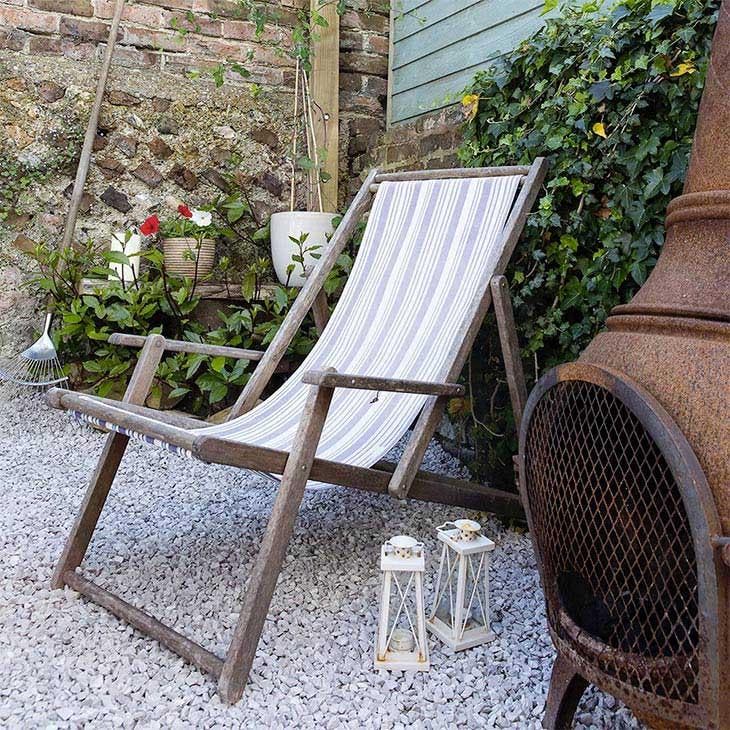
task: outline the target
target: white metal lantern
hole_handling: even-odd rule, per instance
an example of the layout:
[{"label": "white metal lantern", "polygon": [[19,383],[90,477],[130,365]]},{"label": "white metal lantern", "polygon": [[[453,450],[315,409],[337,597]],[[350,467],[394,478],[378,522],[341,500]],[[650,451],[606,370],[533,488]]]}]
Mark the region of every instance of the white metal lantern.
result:
[{"label": "white metal lantern", "polygon": [[490,553],[496,544],[481,533],[481,525],[474,520],[460,519],[437,527],[438,538],[443,544],[433,607],[427,622],[429,630],[455,651],[463,650],[492,640],[495,636],[489,626],[489,571]]},{"label": "white metal lantern", "polygon": [[[382,590],[375,656],[375,667],[394,670],[429,670],[429,663],[425,610],[423,594],[423,578],[425,561],[423,545],[413,538],[404,534],[393,538],[382,546],[380,563],[383,574]],[[396,611],[390,611],[394,604]]]}]

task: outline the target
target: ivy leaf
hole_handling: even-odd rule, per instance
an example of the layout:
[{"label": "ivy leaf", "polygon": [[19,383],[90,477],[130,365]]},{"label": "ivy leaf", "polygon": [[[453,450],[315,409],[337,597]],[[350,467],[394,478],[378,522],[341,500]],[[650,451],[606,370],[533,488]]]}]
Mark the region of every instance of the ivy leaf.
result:
[{"label": "ivy leaf", "polygon": [[697,70],[692,62],[683,62],[678,65],[676,70],[669,75],[672,77],[680,77],[689,74],[694,74]]},{"label": "ivy leaf", "polygon": [[274,293],[275,301],[278,307],[282,310],[287,307],[288,303],[288,295],[284,287],[278,286]]},{"label": "ivy leaf", "polygon": [[674,13],[674,5],[668,4],[661,4],[656,6],[646,15],[646,19],[656,26],[661,21]]},{"label": "ivy leaf", "polygon": [[592,131],[597,135],[607,140],[607,135],[604,123],[599,122],[592,125]]},{"label": "ivy leaf", "polygon": [[192,391],[189,387],[180,386],[173,389],[169,394],[168,398],[175,399],[180,398],[186,395]]},{"label": "ivy leaf", "polygon": [[196,354],[192,356],[190,361],[186,372],[185,379],[188,380],[192,378],[199,369],[202,364],[206,359],[206,356],[202,354]]},{"label": "ivy leaf", "polygon": [[589,92],[590,92],[594,102],[598,103],[606,99],[610,100],[613,99],[613,94],[611,81],[604,80],[593,84],[589,88]]},{"label": "ivy leaf", "polygon": [[228,392],[228,387],[226,383],[222,382],[216,382],[212,387],[209,392],[209,400],[210,404],[214,404],[223,400],[226,396]]},{"label": "ivy leaf", "polygon": [[252,239],[257,242],[261,241],[268,240],[270,236],[270,228],[268,223],[267,225],[259,229],[252,234]]}]

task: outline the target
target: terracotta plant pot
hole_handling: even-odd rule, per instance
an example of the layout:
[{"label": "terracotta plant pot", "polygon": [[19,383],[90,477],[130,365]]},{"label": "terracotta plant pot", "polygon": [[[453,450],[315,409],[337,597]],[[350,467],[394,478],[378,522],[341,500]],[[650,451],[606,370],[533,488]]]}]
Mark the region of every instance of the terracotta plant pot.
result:
[{"label": "terracotta plant pot", "polygon": [[[300,287],[304,285],[307,275],[319,260],[308,253],[304,256],[304,272],[301,263],[293,262],[292,257],[299,254],[299,247],[290,238],[299,239],[304,232],[308,234],[304,247],[305,249],[315,246],[321,247],[312,253],[322,254],[328,239],[334,231],[332,223],[337,214],[333,213],[295,211],[274,213],[271,218],[271,250],[274,267],[279,281],[293,287]],[[287,267],[294,263],[294,270],[288,276]]]},{"label": "terracotta plant pot", "polygon": [[215,240],[206,237],[199,242],[193,238],[164,238],[162,242],[165,267],[169,275],[184,276],[192,278],[196,276],[196,258],[197,260],[197,275],[199,279],[208,275],[212,272],[215,262]]}]

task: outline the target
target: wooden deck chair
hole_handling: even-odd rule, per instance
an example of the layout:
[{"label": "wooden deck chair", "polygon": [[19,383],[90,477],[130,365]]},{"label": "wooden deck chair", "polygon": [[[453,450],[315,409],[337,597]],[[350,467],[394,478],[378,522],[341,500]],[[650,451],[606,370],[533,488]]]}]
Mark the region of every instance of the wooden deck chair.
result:
[{"label": "wooden deck chair", "polygon": [[[515,412],[518,417],[526,399],[503,273],[543,181],[547,164],[540,158],[532,166],[400,173],[370,173],[265,354],[237,349],[166,340],[161,336],[112,335],[112,343],[142,346],[140,357],[122,402],[56,389],[49,391],[48,402],[111,431],[53,577],[53,587],[70,586],[161,642],[217,679],[220,697],[230,704],[241,699],[306,485],[309,480],[511,514],[521,512],[517,496],[418,470],[448,398],[465,393],[456,382],[491,301],[494,300]],[[91,581],[78,571],[129,438],[139,438],[191,458],[280,475],[280,485],[257,560],[244,593],[242,608],[228,654],[222,659]],[[164,350],[206,353],[260,361],[227,422],[213,427],[194,419],[141,407]],[[322,289],[326,277],[363,214],[371,208],[359,254],[339,302],[310,355],[285,384],[261,404],[256,404],[308,310],[314,309],[323,325],[327,308]],[[403,454],[396,466],[381,460],[415,422]]]}]

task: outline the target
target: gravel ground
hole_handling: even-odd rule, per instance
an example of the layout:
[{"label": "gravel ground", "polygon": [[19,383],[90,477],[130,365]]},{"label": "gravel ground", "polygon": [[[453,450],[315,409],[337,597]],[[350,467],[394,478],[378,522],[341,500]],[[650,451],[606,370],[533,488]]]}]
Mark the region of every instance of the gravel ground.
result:
[{"label": "gravel ground", "polygon": [[[463,727],[538,728],[554,653],[545,626],[544,609],[528,535],[475,513],[497,544],[491,574],[494,643],[454,655],[431,640],[431,671],[426,673],[379,673],[371,667],[379,584],[379,545],[394,534],[407,533],[425,540],[432,570],[436,562],[435,526],[464,513],[444,506],[421,503],[399,504],[387,498],[339,488],[308,490],[243,701],[231,708],[219,703],[213,680],[70,590],[49,591],[48,580],[103,442],[102,434],[78,426],[34,397],[0,402],[0,500],[0,726],[7,728],[218,728],[450,728]],[[122,465],[83,568],[88,575],[219,654],[224,654],[237,617],[238,599],[276,492],[271,482],[243,471],[186,460],[133,442]],[[627,709],[608,696],[590,690],[579,709],[577,728],[639,728]],[[427,468],[459,475],[459,465],[434,444],[427,455]],[[433,588],[431,572],[427,574],[427,598]]]}]

